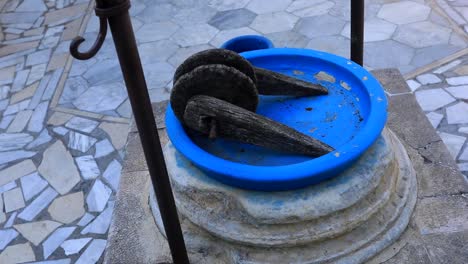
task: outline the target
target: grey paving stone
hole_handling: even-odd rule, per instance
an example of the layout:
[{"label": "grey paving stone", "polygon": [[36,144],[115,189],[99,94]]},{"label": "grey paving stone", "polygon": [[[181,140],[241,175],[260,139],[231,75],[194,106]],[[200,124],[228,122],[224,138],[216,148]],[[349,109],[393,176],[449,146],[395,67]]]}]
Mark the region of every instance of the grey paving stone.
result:
[{"label": "grey paving stone", "polygon": [[13,119],[14,119],[15,115],[8,115],[3,117],[1,122],[0,123],[0,127],[1,129],[5,129],[9,126]]},{"label": "grey paving stone", "polygon": [[16,9],[16,12],[42,12],[47,11],[47,8],[42,0],[26,0],[20,4]]},{"label": "grey paving stone", "polygon": [[87,204],[89,213],[90,212],[101,212],[105,207],[109,199],[112,192],[112,189],[105,185],[101,180],[97,179],[91,189],[86,199]]},{"label": "grey paving stone", "polygon": [[[466,249],[466,242],[468,239],[468,233],[466,230],[461,232],[450,232],[423,236],[423,241],[425,242],[427,251],[431,261],[431,263],[454,263],[461,264],[465,263],[468,258],[468,252]],[[456,221],[457,219],[453,219]]]},{"label": "grey paving stone", "polygon": [[463,61],[459,60],[455,60],[442,66],[433,71],[433,72],[437,74],[441,74],[459,65]]},{"label": "grey paving stone", "polygon": [[69,132],[69,130],[63,127],[55,127],[54,129],[53,127],[53,132],[59,135],[64,136]]},{"label": "grey paving stone", "polygon": [[29,98],[32,97],[35,91],[39,85],[39,82],[37,82],[25,88],[21,87],[23,89],[12,95],[10,99],[10,104],[14,104]]},{"label": "grey paving stone", "polygon": [[33,251],[29,243],[26,243],[22,244],[18,244],[7,247],[1,254],[0,252],[0,263],[23,263],[33,261],[35,260],[35,256]]},{"label": "grey paving stone", "polygon": [[344,20],[328,15],[319,16],[304,18],[300,19],[295,28],[296,31],[310,38],[340,34],[344,27],[346,22]]},{"label": "grey paving stone", "polygon": [[417,49],[416,50],[414,57],[411,63],[413,65],[417,67],[421,67],[443,58],[460,50],[460,48],[455,46],[449,45],[435,45],[433,46]]},{"label": "grey paving stone", "polygon": [[58,194],[53,188],[49,187],[45,190],[24,209],[23,210],[18,216],[20,218],[26,221],[30,221],[32,220],[54,200],[58,195]]},{"label": "grey paving stone", "polygon": [[330,10],[335,4],[335,3],[331,1],[319,0],[295,0],[287,7],[286,11],[291,13],[299,17],[308,17],[327,14]]},{"label": "grey paving stone", "polygon": [[16,74],[16,76],[13,82],[11,90],[14,91],[18,91],[24,88],[25,85],[30,71],[29,69],[24,69],[26,70],[18,71]]},{"label": "grey paving stone", "polygon": [[208,6],[216,9],[219,11],[233,10],[245,7],[249,2],[251,0],[211,0],[208,2]]},{"label": "grey paving stone", "polygon": [[26,133],[3,133],[1,134],[0,135],[0,151],[4,151],[20,149],[33,140],[34,138],[30,135]]},{"label": "grey paving stone", "polygon": [[28,106],[27,105],[28,109],[35,109],[38,105],[40,102],[44,92],[47,87],[49,81],[51,77],[51,75],[47,75],[43,78],[42,78],[37,89],[36,90]]},{"label": "grey paving stone", "polygon": [[256,18],[256,14],[246,9],[235,9],[237,10],[222,11],[215,14],[207,23],[216,28],[220,30],[225,30],[239,28],[247,26]]},{"label": "grey paving stone", "polygon": [[144,70],[147,86],[149,90],[165,88],[170,81],[172,80],[175,70],[173,66],[166,62],[155,62],[157,63],[149,64]]},{"label": "grey paving stone", "polygon": [[81,234],[86,234],[90,233],[99,234],[105,234],[107,231],[109,227],[114,207],[114,202],[110,201],[106,209],[89,224],[81,231]]},{"label": "grey paving stone", "polygon": [[77,77],[72,77],[67,79],[65,83],[64,90],[60,98],[60,104],[70,103],[77,98],[85,91],[88,89],[88,84],[86,80],[80,76],[75,76]]},{"label": "grey paving stone", "polygon": [[465,113],[468,113],[468,104],[464,102],[460,102],[456,104],[446,108],[447,120],[448,124],[463,124],[468,123],[468,115]]},{"label": "grey paving stone", "polygon": [[43,190],[48,184],[37,172],[34,172],[34,173],[21,177],[20,180],[23,193],[25,200],[28,201]]},{"label": "grey paving stone", "polygon": [[27,130],[33,132],[38,132],[42,131],[44,127],[44,123],[48,108],[50,102],[46,101],[41,103],[40,103],[34,111],[29,122],[29,124]]},{"label": "grey paving stone", "polygon": [[444,143],[447,147],[450,153],[455,160],[456,160],[457,157],[466,140],[466,138],[464,137],[451,134],[442,132],[443,133],[439,133],[440,136]]},{"label": "grey paving stone", "polygon": [[82,191],[80,191],[56,198],[51,204],[48,209],[50,216],[55,220],[65,224],[70,224],[83,216],[85,212],[84,205],[84,196]]},{"label": "grey paving stone", "polygon": [[69,140],[68,147],[82,152],[84,153],[88,151],[97,141],[98,140],[94,138],[74,131],[70,131],[69,136]]},{"label": "grey paving stone", "polygon": [[96,151],[94,157],[96,158],[100,158],[108,155],[114,151],[115,150],[112,144],[107,138],[96,143]]},{"label": "grey paving stone", "polygon": [[207,24],[198,24],[194,25],[180,28],[172,37],[175,42],[182,47],[186,47],[198,45],[207,43],[217,34],[219,30]]},{"label": "grey paving stone", "polygon": [[468,85],[465,85],[461,86],[454,86],[446,88],[447,91],[453,96],[458,99],[468,99]]},{"label": "grey paving stone", "polygon": [[107,241],[102,239],[94,239],[88,247],[83,253],[80,257],[75,263],[76,264],[81,264],[96,263],[99,259],[104,251],[105,247],[106,247]]},{"label": "grey paving stone", "polygon": [[37,51],[37,52],[29,54],[27,57],[26,64],[26,66],[31,66],[48,62],[48,61],[50,58],[51,52],[52,50],[51,49],[47,49],[45,50]]},{"label": "grey paving stone", "polygon": [[34,65],[33,67],[32,67],[28,77],[27,83],[26,84],[28,85],[33,83],[36,81],[40,80],[44,75],[46,68],[47,64],[45,63],[41,64]]},{"label": "grey paving stone", "polygon": [[426,115],[432,126],[433,126],[436,130],[442,120],[444,116],[444,115],[435,112],[431,112],[427,114]]},{"label": "grey paving stone", "polygon": [[[14,182],[16,181],[12,181],[8,183],[0,186],[0,194],[17,187],[16,183]],[[1,204],[3,207],[3,202]]]},{"label": "grey paving stone", "polygon": [[415,53],[414,49],[405,45],[404,45],[392,40],[384,40],[386,41],[371,42],[366,44],[366,47],[364,51],[364,56],[365,64],[375,69],[389,68],[390,67],[394,68],[398,68],[402,66],[410,64],[411,61]]},{"label": "grey paving stone", "polygon": [[141,27],[136,33],[136,37],[139,43],[143,43],[150,42],[167,39],[173,35],[180,27],[176,24],[170,21],[160,22],[146,24]]},{"label": "grey paving stone", "polygon": [[79,109],[91,112],[97,113],[110,110],[115,110],[127,97],[126,89],[122,83],[118,82],[108,83],[91,87],[86,91],[80,95],[77,99],[73,101],[73,105]]},{"label": "grey paving stone", "polygon": [[87,133],[91,133],[99,124],[97,121],[89,119],[76,116],[72,118],[65,124],[65,127]]},{"label": "grey paving stone", "polygon": [[468,134],[468,127],[460,127],[458,130],[458,132]]},{"label": "grey paving stone", "polygon": [[37,246],[51,233],[58,228],[61,224],[60,223],[48,220],[43,220],[45,221],[40,221],[15,225],[14,224],[14,228],[25,238],[36,246]]},{"label": "grey paving stone", "polygon": [[113,59],[108,59],[103,61],[102,61],[93,65],[87,70],[83,76],[88,82],[91,86],[103,84],[107,84],[114,81],[118,81],[122,79],[121,70],[117,60]]},{"label": "grey paving stone", "polygon": [[455,99],[442,89],[432,89],[428,90],[424,90],[415,92],[416,98],[421,107],[424,111],[433,111],[438,109],[446,105],[455,101]]},{"label": "grey paving stone", "polygon": [[5,212],[8,213],[23,208],[25,205],[21,188],[17,188],[10,190],[3,193],[3,197],[5,208]]},{"label": "grey paving stone", "polygon": [[457,77],[447,78],[446,80],[449,85],[468,85],[468,76],[461,76]]},{"label": "grey paving stone", "polygon": [[258,14],[262,14],[276,12],[285,10],[292,2],[292,0],[269,0],[267,5],[263,0],[251,0],[249,4],[245,7],[248,9]]},{"label": "grey paving stone", "polygon": [[117,111],[121,117],[128,118],[129,120],[132,116],[132,109],[129,101],[128,99],[121,104],[117,110]]},{"label": "grey paving stone", "polygon": [[10,125],[7,130],[8,133],[14,133],[23,131],[32,115],[33,111],[29,110],[25,110],[18,112],[18,113],[15,118]]},{"label": "grey paving stone", "polygon": [[77,225],[80,226],[85,226],[89,223],[94,219],[94,216],[93,215],[89,213],[85,213],[85,214],[80,220]]},{"label": "grey paving stone", "polygon": [[425,73],[427,74],[422,74],[418,76],[417,75],[417,79],[422,85],[433,84],[440,83],[442,80],[438,77],[436,75],[429,73]]},{"label": "grey paving stone", "polygon": [[67,193],[80,181],[80,177],[77,168],[71,155],[60,140],[58,140],[52,145],[44,151],[43,155],[43,159],[38,169],[39,173],[48,181],[50,185],[62,195]]},{"label": "grey paving stone", "polygon": [[[395,31],[397,26],[384,20],[375,18],[365,21],[364,30],[365,28],[364,37],[364,41],[367,42],[380,41],[390,39]],[[341,33],[344,37],[350,38],[350,24],[348,22]]]},{"label": "grey paving stone", "polygon": [[147,43],[141,44],[138,46],[140,57],[144,66],[151,64],[157,62],[164,62],[170,57],[178,50],[179,50],[179,46],[175,42],[171,40],[163,40]]},{"label": "grey paving stone", "polygon": [[280,32],[293,29],[296,24],[298,17],[282,11],[281,12],[269,13],[258,15],[255,19],[251,24],[250,27],[255,30],[261,33],[266,34],[271,33]]},{"label": "grey paving stone", "polygon": [[[468,148],[464,148],[466,149],[460,154],[459,159],[459,160],[464,161],[468,161]],[[466,170],[464,171],[467,171],[468,169]]]},{"label": "grey paving stone", "polygon": [[414,80],[409,80],[408,79],[407,84],[411,90],[412,91],[414,92],[416,90],[420,87],[421,87],[421,84]]},{"label": "grey paving stone", "polygon": [[4,226],[4,228],[10,228],[12,227],[15,220],[18,212],[13,212],[8,219]]},{"label": "grey paving stone", "polygon": [[265,36],[268,38],[274,43],[275,47],[282,48],[280,47],[300,48],[304,48],[309,42],[311,40],[301,34],[298,33],[293,31],[283,31],[285,32],[280,32],[268,34]]},{"label": "grey paving stone", "polygon": [[201,24],[206,23],[217,13],[216,9],[203,5],[205,6],[198,7],[178,9],[176,14],[174,16],[172,21],[182,26],[189,26],[195,24]]},{"label": "grey paving stone", "polygon": [[35,155],[36,153],[37,152],[18,150],[14,151],[9,151],[0,153],[0,164],[5,164],[9,162],[18,160],[23,159],[29,158]]},{"label": "grey paving stone", "polygon": [[89,238],[71,239],[66,241],[61,244],[61,246],[64,250],[66,256],[67,254],[67,256],[79,253],[91,240],[93,238],[87,237]]},{"label": "grey paving stone", "polygon": [[76,228],[77,227],[61,227],[63,228],[59,228],[52,233],[43,243],[43,254],[45,259],[46,259],[64,242],[73,232]]},{"label": "grey paving stone", "polygon": [[83,179],[88,180],[97,178],[100,174],[100,171],[96,162],[93,157],[94,156],[88,155],[84,156],[83,156],[75,158],[76,163],[80,171],[83,178]]},{"label": "grey paving stone", "polygon": [[319,37],[311,39],[309,43],[307,44],[306,48],[318,50],[323,51],[344,57],[349,57],[350,50],[349,45],[350,45],[350,41],[341,36],[322,36],[324,37]]},{"label": "grey paving stone", "polygon": [[142,21],[146,23],[150,23],[170,20],[177,12],[177,8],[173,5],[168,3],[166,4],[160,4],[156,5],[152,4],[147,5],[145,9],[140,13],[138,14],[138,18],[142,20]]},{"label": "grey paving stone", "polygon": [[120,178],[121,174],[122,166],[117,160],[113,160],[108,166],[104,172],[103,175],[104,179],[110,184],[112,188],[116,191],[118,190]]},{"label": "grey paving stone", "polygon": [[26,146],[26,149],[29,150],[47,143],[51,141],[52,139],[47,130],[48,129],[44,129],[35,140]]},{"label": "grey paving stone", "polygon": [[426,20],[430,13],[431,9],[426,5],[410,1],[402,1],[394,3],[384,4],[378,14],[378,17],[382,18],[390,22],[397,24],[406,24]]},{"label": "grey paving stone", "polygon": [[16,13],[4,13],[0,14],[0,23],[5,24],[18,24],[29,23],[33,23],[41,16],[42,12],[21,12],[20,14]]},{"label": "grey paving stone", "polygon": [[53,72],[46,88],[42,96],[42,100],[49,100],[51,99],[60,79],[62,75],[63,69],[58,69]]},{"label": "grey paving stone", "polygon": [[393,38],[398,41],[402,43],[406,44],[415,48],[422,48],[437,45],[447,44],[449,40],[452,30],[448,28],[426,21],[422,22],[414,23],[400,26],[396,32]]},{"label": "grey paving stone", "polygon": [[[198,45],[184,48],[180,48],[170,57],[168,61],[172,66],[177,67],[186,59],[190,56],[200,51],[206,50],[212,48],[214,48],[213,47],[209,45],[204,44],[202,45]],[[224,41],[219,41],[220,45],[216,45],[215,47],[219,47]],[[226,31],[221,31],[217,36],[223,32],[225,32]],[[215,37],[214,41],[217,37]]]}]

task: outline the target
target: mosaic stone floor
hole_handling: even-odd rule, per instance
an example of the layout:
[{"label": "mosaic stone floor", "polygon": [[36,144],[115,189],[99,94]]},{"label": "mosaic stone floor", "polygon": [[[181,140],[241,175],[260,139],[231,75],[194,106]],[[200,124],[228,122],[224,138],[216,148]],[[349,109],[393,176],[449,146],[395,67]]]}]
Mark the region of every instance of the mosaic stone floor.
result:
[{"label": "mosaic stone floor", "polygon": [[[124,156],[131,112],[111,38],[107,39],[96,57],[87,61],[73,60],[67,53],[71,38],[81,34],[89,40],[87,46],[94,41],[99,27],[89,0],[0,0],[0,257],[0,263],[101,263],[106,244],[107,233],[113,210],[113,198],[118,187],[122,160]],[[168,99],[174,69],[190,54],[207,48],[218,47],[227,39],[241,34],[258,34],[267,36],[278,46],[320,49],[347,57],[349,48],[349,0],[272,0],[267,3],[261,0],[132,0],[131,13],[152,102]],[[468,4],[465,0],[407,1],[368,0],[366,7],[366,35],[365,62],[369,69],[396,67],[405,74],[421,105],[458,162],[462,171],[468,171],[468,149],[466,141],[468,125],[468,56]]]}]

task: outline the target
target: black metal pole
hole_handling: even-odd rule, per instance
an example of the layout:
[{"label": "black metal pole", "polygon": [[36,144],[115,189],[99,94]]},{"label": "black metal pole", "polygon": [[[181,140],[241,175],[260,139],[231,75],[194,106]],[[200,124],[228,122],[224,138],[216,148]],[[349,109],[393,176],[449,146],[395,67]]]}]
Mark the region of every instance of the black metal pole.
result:
[{"label": "black metal pole", "polygon": [[351,60],[363,66],[363,59],[364,37],[364,19],[365,7],[364,9],[365,1],[363,0],[351,0],[351,31],[350,35],[351,43]]},{"label": "black metal pole", "polygon": [[95,11],[101,22],[99,35],[93,47],[87,52],[78,52],[78,46],[85,40],[79,36],[70,45],[70,51],[74,57],[83,60],[88,59],[96,54],[104,41],[107,30],[106,20],[108,20],[123,75],[140,137],[148,167],[150,176],[156,196],[164,227],[174,264],[188,264],[189,261],[173,195],[155,121],[144,75],[128,10],[130,6],[129,0],[97,0]]}]

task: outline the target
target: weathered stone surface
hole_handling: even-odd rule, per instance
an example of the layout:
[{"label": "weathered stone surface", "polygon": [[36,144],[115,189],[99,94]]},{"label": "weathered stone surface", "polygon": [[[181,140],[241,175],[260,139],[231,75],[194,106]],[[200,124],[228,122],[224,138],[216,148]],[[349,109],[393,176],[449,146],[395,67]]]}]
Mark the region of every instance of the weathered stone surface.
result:
[{"label": "weathered stone surface", "polygon": [[19,163],[9,167],[0,171],[0,186],[15,180],[25,175],[27,175],[35,171],[36,170],[36,166],[34,164],[31,160],[26,160]]},{"label": "weathered stone surface", "polygon": [[37,246],[51,233],[57,228],[61,225],[60,223],[48,220],[44,220],[46,221],[41,221],[22,224],[14,225],[14,228],[25,238],[36,246]]},{"label": "weathered stone surface", "polygon": [[225,30],[239,28],[247,26],[251,23],[256,16],[256,14],[246,9],[235,9],[237,10],[232,10],[219,12],[208,21],[208,24],[220,30]]},{"label": "weathered stone surface", "polygon": [[25,200],[27,201],[29,200],[37,194],[41,192],[48,184],[46,181],[41,178],[37,172],[21,177],[20,180],[22,189]]},{"label": "weathered stone surface", "polygon": [[0,255],[0,263],[22,263],[34,261],[36,260],[36,258],[32,249],[29,243],[24,243],[26,244],[18,244],[10,246],[3,251]]},{"label": "weathered stone surface", "polygon": [[26,133],[4,133],[0,134],[0,151],[4,151],[20,149],[33,140],[32,136]]},{"label": "weathered stone surface", "polygon": [[29,221],[33,220],[38,214],[50,204],[54,198],[58,196],[58,194],[53,188],[49,187],[45,190],[26,207],[18,216],[20,218],[24,220]]},{"label": "weathered stone surface", "polygon": [[219,30],[207,24],[200,24],[196,25],[192,25],[188,27],[183,27],[176,32],[172,37],[175,42],[182,47],[186,47],[203,44],[207,43],[217,34]]},{"label": "weathered stone surface", "polygon": [[93,157],[94,156],[88,155],[84,156],[82,156],[75,159],[77,165],[81,173],[81,176],[86,180],[94,179],[98,177],[100,173],[100,171],[96,162]]},{"label": "weathered stone surface", "polygon": [[103,122],[99,127],[100,128],[106,132],[109,136],[112,143],[115,149],[118,150],[122,149],[125,145],[127,141],[127,138],[129,130],[129,124]]},{"label": "weathered stone surface", "polygon": [[52,233],[43,243],[43,254],[45,259],[46,259],[64,242],[73,232],[76,228],[77,227],[61,227],[63,228],[59,228]]},{"label": "weathered stone surface", "polygon": [[298,17],[285,12],[278,12],[274,13],[269,13],[258,15],[255,19],[251,24],[250,27],[255,30],[261,33],[266,34],[271,33],[280,32],[293,29],[293,28],[298,20]]},{"label": "weathered stone surface", "polygon": [[245,7],[248,9],[258,14],[271,13],[285,10],[290,4],[291,4],[292,0],[270,0],[266,5],[264,1],[260,0],[253,0]]},{"label": "weathered stone surface", "polygon": [[421,107],[424,111],[433,111],[438,109],[446,105],[455,101],[455,99],[442,89],[433,89],[429,90],[424,90],[415,92],[416,98]]},{"label": "weathered stone surface", "polygon": [[432,74],[428,73],[430,74],[424,74],[417,76],[417,80],[423,85],[439,83],[441,82],[441,79],[436,76],[437,75]]},{"label": "weathered stone surface", "polygon": [[466,138],[464,137],[442,132],[443,133],[439,133],[440,136],[444,143],[447,147],[455,161],[457,157],[466,140]]},{"label": "weathered stone surface", "polygon": [[428,17],[431,10],[428,6],[414,2],[410,1],[400,1],[402,2],[391,3],[383,5],[381,9],[378,14],[378,17],[382,18],[390,22],[397,24],[406,24],[425,20]]},{"label": "weathered stone surface", "polygon": [[74,131],[70,131],[69,136],[69,140],[68,147],[82,152],[87,152],[97,141],[98,140],[94,138]]},{"label": "weathered stone surface", "polygon": [[104,251],[106,247],[107,241],[102,239],[94,239],[85,251],[75,263],[75,264],[79,264],[96,263],[99,259]]},{"label": "weathered stone surface", "polygon": [[465,114],[468,112],[468,104],[464,102],[461,102],[454,105],[447,107],[446,111],[447,115],[447,120],[448,124],[461,124],[468,123],[468,115]]},{"label": "weathered stone surface", "polygon": [[45,150],[43,155],[43,159],[38,169],[40,173],[49,183],[55,189],[62,195],[67,193],[80,181],[80,177],[76,166],[71,155],[66,149],[61,140],[57,141],[46,150]]},{"label": "weathered stone surface", "polygon": [[433,127],[433,128],[437,128],[439,125],[444,116],[435,112],[431,112],[426,115],[426,116],[430,122]]},{"label": "weathered stone surface", "polygon": [[15,118],[10,125],[7,130],[8,133],[15,133],[23,131],[30,119],[33,112],[34,111],[28,110],[23,110],[18,113]]},{"label": "weathered stone surface", "polygon": [[[449,40],[452,30],[448,28],[440,26],[431,22],[426,21],[422,22],[414,23],[406,25],[401,25],[395,34],[394,39],[400,42],[408,45],[415,48],[421,48],[443,44],[447,44]],[[399,12],[402,13],[407,13],[405,12]]]},{"label": "weathered stone surface", "polygon": [[451,95],[458,99],[463,99],[468,100],[468,85],[464,85],[462,86],[453,86],[445,89],[451,94]]},{"label": "weathered stone surface", "polygon": [[[367,42],[380,41],[390,39],[398,26],[380,19],[371,19],[366,21],[365,20],[364,30],[365,28],[364,37],[364,41]],[[350,30],[351,26],[348,22],[341,33],[344,37],[350,38]]]},{"label": "weathered stone surface", "polygon": [[84,215],[85,211],[84,206],[84,197],[83,192],[78,192],[70,194],[55,199],[49,207],[48,210],[49,213],[54,220],[67,224],[69,224]]},{"label": "weathered stone surface", "polygon": [[114,110],[125,100],[127,96],[125,88],[122,83],[110,83],[97,86],[90,87],[87,91],[80,95],[77,99],[73,101],[73,104],[79,109],[92,112],[100,112],[110,110]]},{"label": "weathered stone surface", "polygon": [[176,24],[172,22],[168,21],[167,22],[163,22],[151,23],[143,25],[136,33],[136,37],[140,43],[150,42],[167,39],[173,35],[180,27]]},{"label": "weathered stone surface", "polygon": [[96,234],[105,234],[108,230],[111,222],[113,210],[114,208],[114,203],[112,200],[108,205],[106,209],[90,223],[81,231],[81,234],[95,233]]},{"label": "weathered stone surface", "polygon": [[91,133],[97,126],[99,122],[92,120],[76,116],[72,118],[65,124],[65,127],[87,133]]},{"label": "weathered stone surface", "polygon": [[54,112],[47,122],[47,124],[55,126],[59,126],[64,124],[70,120],[73,116],[73,115],[66,113],[58,112]]},{"label": "weathered stone surface", "polygon": [[330,10],[330,9],[336,4],[331,1],[317,0],[296,0],[291,3],[286,10],[287,11],[294,14],[295,15],[301,17],[308,17],[327,14]]},{"label": "weathered stone surface", "polygon": [[3,230],[0,230],[0,250],[6,249],[5,248],[6,246],[18,236],[18,232],[17,232],[13,229],[7,229]]},{"label": "weathered stone surface", "polygon": [[8,213],[24,207],[25,205],[21,188],[16,188],[5,192],[3,195],[4,202],[5,206],[5,212]]},{"label": "weathered stone surface", "polygon": [[66,256],[74,254],[79,253],[79,251],[91,241],[91,238],[83,238],[79,239],[73,239],[65,241],[61,246],[64,249]]},{"label": "weathered stone surface", "polygon": [[100,179],[96,180],[87,197],[86,200],[88,207],[88,211],[93,212],[101,212],[105,207],[110,196],[112,192],[112,190],[100,180],[98,180]]}]

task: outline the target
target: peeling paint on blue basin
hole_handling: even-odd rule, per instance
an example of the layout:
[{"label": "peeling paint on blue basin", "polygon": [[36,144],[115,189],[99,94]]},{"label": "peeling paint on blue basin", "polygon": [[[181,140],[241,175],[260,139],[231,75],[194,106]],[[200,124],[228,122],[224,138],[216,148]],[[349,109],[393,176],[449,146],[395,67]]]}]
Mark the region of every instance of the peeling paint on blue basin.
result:
[{"label": "peeling paint on blue basin", "polygon": [[347,59],[331,54],[312,50],[283,48],[279,49],[274,48],[246,52],[241,54],[255,66],[265,68],[326,86],[329,90],[329,95],[297,98],[293,97],[262,96],[256,112],[323,141],[336,149],[333,153],[316,158],[277,152],[241,143],[220,139],[212,141],[202,136],[187,134],[169,106],[166,117],[167,134],[175,147],[196,166],[212,177],[226,184],[246,189],[265,191],[280,191],[300,188],[323,181],[337,175],[352,165],[374,142],[381,133],[387,119],[387,103],[384,91],[379,83],[367,70]]}]

